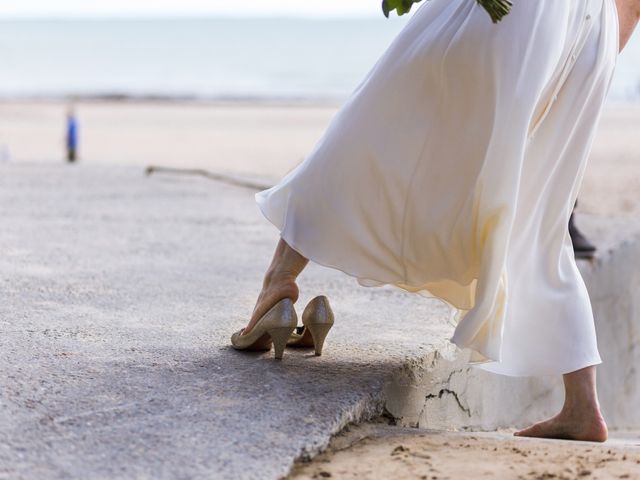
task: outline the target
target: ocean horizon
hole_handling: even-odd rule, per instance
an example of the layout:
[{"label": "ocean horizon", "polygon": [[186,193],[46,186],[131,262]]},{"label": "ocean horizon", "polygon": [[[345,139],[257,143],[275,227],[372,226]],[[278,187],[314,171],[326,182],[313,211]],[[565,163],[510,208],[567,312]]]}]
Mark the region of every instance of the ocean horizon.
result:
[{"label": "ocean horizon", "polygon": [[[283,102],[340,101],[346,98],[364,77],[409,19],[404,17],[387,19],[381,18],[270,18],[42,19],[0,20],[0,100],[25,100],[62,99],[232,101]],[[609,102],[640,102],[640,44],[637,33],[620,57],[609,95]]]}]

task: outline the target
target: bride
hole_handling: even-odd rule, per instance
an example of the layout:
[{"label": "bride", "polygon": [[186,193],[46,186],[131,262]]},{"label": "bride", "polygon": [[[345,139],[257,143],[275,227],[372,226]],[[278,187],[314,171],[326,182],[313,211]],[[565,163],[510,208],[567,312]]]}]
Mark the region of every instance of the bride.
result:
[{"label": "bride", "polygon": [[600,411],[596,390],[596,365],[600,363],[589,296],[575,261],[567,227],[620,50],[631,36],[640,15],[640,0],[516,0],[510,13],[496,25],[475,0],[426,0],[343,105],[308,158],[273,187],[255,195],[264,216],[278,228],[281,236],[248,325],[231,336],[231,345],[240,350],[274,349],[280,359],[287,344],[312,345],[319,355],[334,318],[327,297],[317,296],[302,312],[303,328],[298,329],[294,304],[298,298],[296,279],[310,260],[348,273],[365,287],[386,284],[445,301],[457,314],[457,326],[450,341],[471,353],[470,361],[486,371],[515,376],[563,375],[566,401],[559,415],[521,431],[515,435],[605,441],[608,430]]}]

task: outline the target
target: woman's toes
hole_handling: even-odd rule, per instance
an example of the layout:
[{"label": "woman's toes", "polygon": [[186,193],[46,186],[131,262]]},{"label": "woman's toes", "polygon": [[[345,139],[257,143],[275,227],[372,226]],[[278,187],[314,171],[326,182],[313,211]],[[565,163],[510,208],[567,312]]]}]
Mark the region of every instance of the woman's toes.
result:
[{"label": "woman's toes", "polygon": [[545,430],[541,424],[534,424],[534,425],[525,429],[518,431],[514,433],[515,436],[528,437],[543,437]]}]

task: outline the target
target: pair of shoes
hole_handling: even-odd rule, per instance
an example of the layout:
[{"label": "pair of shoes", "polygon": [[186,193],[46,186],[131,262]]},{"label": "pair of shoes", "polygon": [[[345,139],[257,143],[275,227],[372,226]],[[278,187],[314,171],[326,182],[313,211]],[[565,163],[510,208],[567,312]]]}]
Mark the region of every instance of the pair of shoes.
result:
[{"label": "pair of shoes", "polygon": [[297,327],[297,315],[291,299],[287,298],[281,300],[263,315],[248,334],[243,334],[243,330],[236,331],[231,338],[231,344],[236,350],[257,351],[269,351],[273,344],[276,359],[282,359],[285,347],[313,347],[317,356],[321,355],[326,337],[334,322],[334,316],[326,296],[317,296],[304,309],[302,317],[303,327]]},{"label": "pair of shoes", "polygon": [[324,343],[329,331],[334,323],[334,315],[326,296],[321,295],[316,297],[309,302],[303,311],[302,320],[303,326],[299,327],[292,333],[287,345],[288,347],[301,348],[314,348],[316,357],[321,355]]},{"label": "pair of shoes", "polygon": [[231,344],[236,350],[259,351],[270,350],[273,343],[276,359],[282,359],[285,347],[290,336],[297,326],[297,317],[292,300],[287,297],[279,301],[264,314],[251,330],[248,334],[243,334],[244,329],[234,332],[231,338]]}]

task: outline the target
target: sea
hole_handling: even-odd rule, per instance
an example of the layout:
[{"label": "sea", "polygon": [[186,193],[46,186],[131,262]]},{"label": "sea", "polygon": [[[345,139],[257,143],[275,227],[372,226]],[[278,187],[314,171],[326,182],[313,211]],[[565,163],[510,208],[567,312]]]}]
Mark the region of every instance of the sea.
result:
[{"label": "sea", "polygon": [[[380,18],[238,18],[110,19],[0,20],[0,99],[102,98],[113,99],[143,98],[154,99],[293,101],[342,100],[350,94],[407,22],[407,17],[385,19],[381,14]],[[620,56],[609,96],[611,102],[640,102],[640,36],[638,32]]]}]

